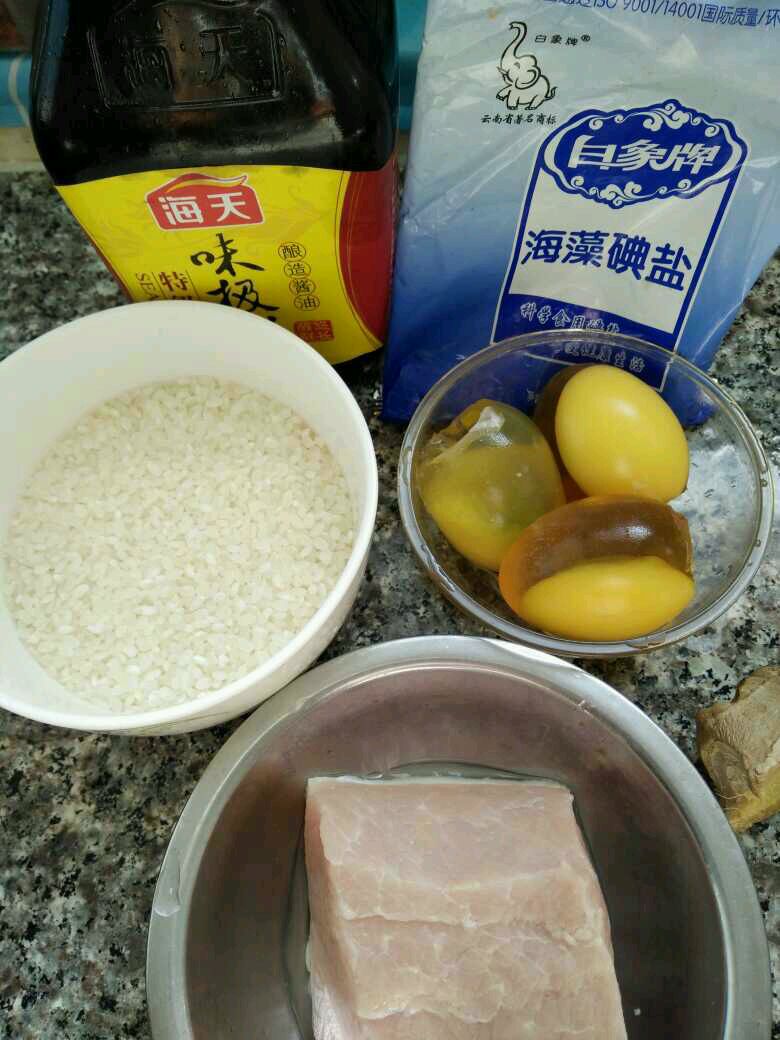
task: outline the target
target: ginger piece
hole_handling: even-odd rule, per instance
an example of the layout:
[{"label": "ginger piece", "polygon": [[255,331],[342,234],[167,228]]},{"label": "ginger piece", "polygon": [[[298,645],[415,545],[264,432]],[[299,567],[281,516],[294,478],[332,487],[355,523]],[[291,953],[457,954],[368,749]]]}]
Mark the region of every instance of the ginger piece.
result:
[{"label": "ginger piece", "polygon": [[756,670],[739,685],[735,698],[731,703],[719,703],[703,710],[697,715],[697,731],[699,754],[714,783],[715,789],[729,822],[735,831],[742,831],[780,811],[780,667],[768,666]]}]

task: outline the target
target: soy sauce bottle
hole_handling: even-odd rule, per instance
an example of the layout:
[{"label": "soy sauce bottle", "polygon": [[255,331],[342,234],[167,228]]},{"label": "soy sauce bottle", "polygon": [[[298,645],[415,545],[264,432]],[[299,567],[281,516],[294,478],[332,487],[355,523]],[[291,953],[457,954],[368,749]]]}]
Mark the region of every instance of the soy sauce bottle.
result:
[{"label": "soy sauce bottle", "polygon": [[397,189],[395,154],[398,92],[394,0],[49,0],[38,25],[32,84],[33,131],[42,158],[60,193],[132,300],[195,299],[240,308],[285,325],[318,348],[332,362],[344,361],[381,345],[389,301]]}]

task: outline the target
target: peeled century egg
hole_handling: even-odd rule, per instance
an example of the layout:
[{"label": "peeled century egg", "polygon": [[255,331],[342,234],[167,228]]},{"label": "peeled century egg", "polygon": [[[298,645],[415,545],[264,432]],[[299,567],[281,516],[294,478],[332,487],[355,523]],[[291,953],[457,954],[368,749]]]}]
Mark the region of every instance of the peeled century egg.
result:
[{"label": "peeled century egg", "polygon": [[679,421],[660,395],[634,375],[609,365],[589,365],[581,368],[562,387],[555,411],[555,437],[564,467],[575,483],[588,495],[636,494],[667,502],[679,495],[686,487],[689,469],[688,445]]},{"label": "peeled century egg", "polygon": [[627,495],[590,497],[563,506],[540,517],[523,532],[507,552],[500,567],[499,584],[503,598],[522,619],[539,629],[560,637],[588,641],[619,641],[645,635],[671,622],[693,598],[692,547],[686,519],[668,506],[653,499]]},{"label": "peeled century egg", "polygon": [[433,436],[424,449],[417,473],[417,486],[425,507],[451,545],[476,566],[497,571],[505,553],[525,528],[543,514],[564,504],[565,498],[560,476],[549,445],[534,423],[522,412],[506,404],[488,400],[480,400],[466,409],[443,430]]},{"label": "peeled century egg", "polygon": [[560,472],[567,501],[572,501],[586,497],[584,493],[566,470],[559,452],[555,434],[555,418],[558,404],[562,391],[572,377],[587,366],[583,365],[567,365],[555,374],[545,385],[534,408],[533,419],[549,443]]}]

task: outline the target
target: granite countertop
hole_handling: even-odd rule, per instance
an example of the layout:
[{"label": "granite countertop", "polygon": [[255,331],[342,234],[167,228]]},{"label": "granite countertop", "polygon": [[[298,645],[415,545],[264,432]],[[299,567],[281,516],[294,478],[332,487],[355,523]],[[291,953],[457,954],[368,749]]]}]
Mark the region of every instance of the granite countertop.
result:
[{"label": "granite countertop", "polygon": [[[0,711],[0,1037],[16,1040],[149,1040],[144,981],[146,930],[157,873],[170,833],[191,791],[213,755],[241,721],[178,738],[132,739],[52,729]],[[66,320],[123,302],[120,293],[42,173],[0,177],[1,246],[0,357]],[[584,666],[615,686],[657,721],[690,757],[695,757],[695,712],[717,699],[730,699],[739,681],[759,666],[779,662],[777,524],[773,551],[747,594],[725,617],[690,641],[646,656]],[[379,421],[380,359],[375,355],[350,364],[344,373],[370,422],[380,469],[380,503],[376,533],[365,581],[352,614],[325,656],[330,657],[384,640],[433,633],[481,633],[443,600],[418,570],[398,520],[394,477],[402,432]],[[777,464],[780,459],[780,422],[770,367],[777,364],[780,317],[780,263],[776,257],[756,285],[721,350],[713,372],[747,412]],[[772,947],[776,999],[774,1036],[780,1039],[780,816],[740,838],[755,881]]]}]

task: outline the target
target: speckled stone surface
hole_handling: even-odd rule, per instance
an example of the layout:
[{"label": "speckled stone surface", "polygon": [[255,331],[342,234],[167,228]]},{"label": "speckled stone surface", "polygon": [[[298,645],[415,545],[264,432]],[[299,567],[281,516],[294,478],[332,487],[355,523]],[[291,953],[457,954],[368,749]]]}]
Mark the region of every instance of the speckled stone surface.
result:
[{"label": "speckled stone surface", "polygon": [[[172,828],[202,770],[239,722],[188,736],[132,740],[55,730],[0,712],[0,1037],[16,1040],[147,1040],[151,1036],[146,1015],[144,975],[146,929],[156,876]],[[0,177],[0,356],[68,319],[122,302],[118,290],[42,174]],[[759,666],[779,662],[777,528],[774,545],[757,581],[727,616],[686,644],[617,663],[585,665],[645,710],[693,758],[695,751],[695,713],[716,699],[729,699],[738,681]],[[399,524],[395,495],[395,472],[401,433],[378,420],[379,360],[373,357],[353,363],[344,373],[369,419],[378,457],[381,482],[377,530],[365,582],[353,612],[326,657],[385,640],[432,633],[476,633],[476,629],[449,606],[419,572]],[[719,356],[714,372],[748,413],[777,464],[780,457],[780,424],[777,407],[778,329],[780,325],[780,263],[775,259],[753,291]],[[753,828],[740,840],[754,877],[772,945],[774,977],[780,980],[780,817]],[[774,1037],[780,1038],[780,1003],[776,1002]]]}]

